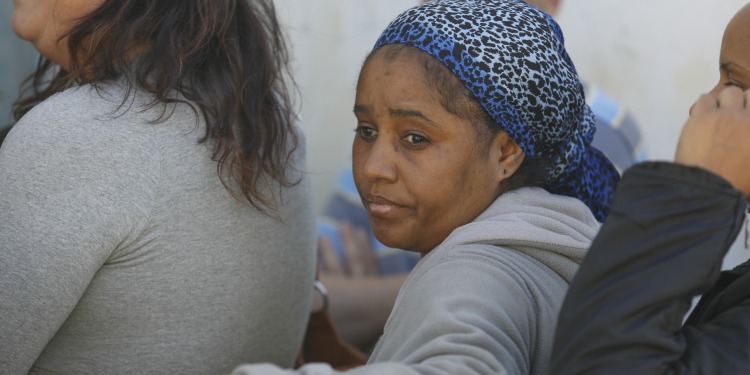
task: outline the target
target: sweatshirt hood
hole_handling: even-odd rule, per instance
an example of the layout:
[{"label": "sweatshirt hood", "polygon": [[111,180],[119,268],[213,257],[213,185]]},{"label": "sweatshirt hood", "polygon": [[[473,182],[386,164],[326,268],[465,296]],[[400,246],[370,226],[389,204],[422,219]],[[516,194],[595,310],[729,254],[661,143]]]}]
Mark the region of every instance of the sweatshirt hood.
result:
[{"label": "sweatshirt hood", "polygon": [[488,208],[473,221],[456,229],[437,247],[430,252],[426,257],[461,245],[478,244],[499,246],[520,252],[535,259],[553,270],[570,283],[601,225],[584,203],[577,199],[550,193],[543,189],[534,187],[526,187],[507,192],[498,197]]}]

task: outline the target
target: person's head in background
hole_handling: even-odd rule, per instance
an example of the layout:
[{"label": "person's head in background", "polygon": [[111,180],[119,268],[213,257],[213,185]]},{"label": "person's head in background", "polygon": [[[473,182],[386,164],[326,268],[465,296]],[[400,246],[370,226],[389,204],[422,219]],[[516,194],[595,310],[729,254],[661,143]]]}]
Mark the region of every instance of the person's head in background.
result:
[{"label": "person's head in background", "polygon": [[[535,6],[537,8],[554,17],[556,14],[559,8],[561,0],[525,0],[525,2]],[[422,4],[429,2],[431,0],[421,0]]]},{"label": "person's head in background", "polygon": [[713,88],[711,92],[716,95],[723,89],[728,86],[736,86],[743,90],[750,89],[750,49],[746,48],[750,45],[750,4],[747,4],[737,12],[727,26],[723,36],[719,60],[720,76],[717,85]]},{"label": "person's head in background", "polygon": [[[246,199],[255,207],[263,210],[275,207],[274,199],[255,187],[263,173],[286,186],[291,185],[284,172],[290,160],[289,155],[299,140],[293,126],[294,114],[284,79],[288,69],[286,47],[271,0],[226,0],[163,1],[157,0],[15,0],[12,26],[17,35],[33,44],[42,56],[28,88],[14,105],[13,114],[16,121],[35,106],[56,93],[78,85],[120,81],[130,94],[137,89],[152,93],[151,106],[164,105],[162,118],[152,120],[157,122],[170,116],[169,103],[185,100],[206,118],[206,132],[202,141],[213,140],[214,159],[219,162],[219,175],[236,197]],[[127,110],[127,98],[119,98]],[[227,178],[236,181],[229,185]]]},{"label": "person's head in background", "polygon": [[[387,246],[426,253],[445,239],[454,229],[473,220],[504,192],[525,186],[540,186],[553,193],[575,197],[587,204],[599,221],[603,220],[619,175],[606,157],[590,146],[594,128],[594,119],[583,97],[582,87],[562,43],[561,30],[550,17],[520,1],[437,1],[405,12],[388,27],[363,65],[358,84],[354,110],[358,123],[353,148],[353,169],[355,182],[377,238]],[[461,26],[468,23],[479,26],[468,29]]]},{"label": "person's head in background", "polygon": [[524,1],[536,7],[553,17],[555,17],[560,5],[561,0],[526,0]]}]

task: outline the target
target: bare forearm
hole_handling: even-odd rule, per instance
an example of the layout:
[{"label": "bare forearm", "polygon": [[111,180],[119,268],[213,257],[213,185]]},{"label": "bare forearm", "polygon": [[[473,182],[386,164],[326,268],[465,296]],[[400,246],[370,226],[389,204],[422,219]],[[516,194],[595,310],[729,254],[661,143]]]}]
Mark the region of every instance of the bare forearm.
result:
[{"label": "bare forearm", "polygon": [[321,274],[320,278],[329,291],[330,299],[329,309],[333,320],[344,339],[353,345],[361,349],[370,349],[381,334],[386,321],[392,309],[398,292],[406,277],[406,274],[382,277],[353,277]]}]

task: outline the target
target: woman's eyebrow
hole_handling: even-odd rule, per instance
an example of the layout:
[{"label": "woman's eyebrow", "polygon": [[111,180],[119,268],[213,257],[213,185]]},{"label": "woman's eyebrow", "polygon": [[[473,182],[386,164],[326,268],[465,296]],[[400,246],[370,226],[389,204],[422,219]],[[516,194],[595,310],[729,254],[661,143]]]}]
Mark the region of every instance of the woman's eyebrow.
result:
[{"label": "woman's eyebrow", "polygon": [[391,117],[415,117],[420,119],[428,123],[429,125],[436,126],[434,122],[421,112],[416,110],[396,109],[391,109],[389,110]]},{"label": "woman's eyebrow", "polygon": [[363,114],[370,114],[371,112],[371,108],[367,106],[355,104],[353,108],[353,113],[356,114],[360,113]]}]

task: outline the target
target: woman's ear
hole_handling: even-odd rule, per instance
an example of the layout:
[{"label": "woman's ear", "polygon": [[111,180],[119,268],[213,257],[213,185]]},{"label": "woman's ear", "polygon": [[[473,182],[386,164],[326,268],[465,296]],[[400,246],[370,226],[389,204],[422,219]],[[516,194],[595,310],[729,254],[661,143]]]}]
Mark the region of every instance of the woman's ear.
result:
[{"label": "woman's ear", "polygon": [[498,183],[502,182],[517,172],[526,156],[520,147],[507,133],[500,131],[492,141],[490,146],[491,162],[495,163],[497,169]]}]

